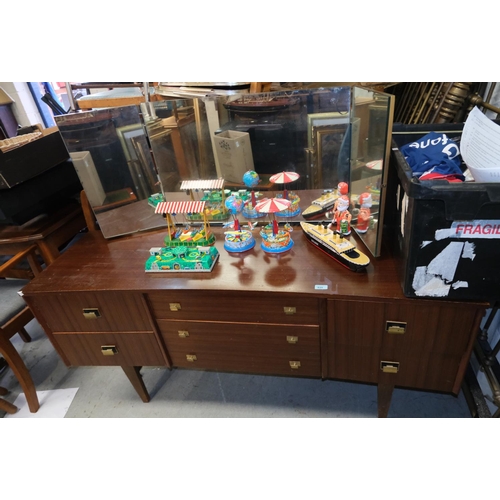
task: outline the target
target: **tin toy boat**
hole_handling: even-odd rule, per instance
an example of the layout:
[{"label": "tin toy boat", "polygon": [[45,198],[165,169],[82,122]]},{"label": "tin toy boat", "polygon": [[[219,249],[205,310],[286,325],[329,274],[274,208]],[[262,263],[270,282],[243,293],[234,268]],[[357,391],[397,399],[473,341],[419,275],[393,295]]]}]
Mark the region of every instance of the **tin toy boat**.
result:
[{"label": "tin toy boat", "polygon": [[302,212],[302,216],[307,220],[309,219],[313,219],[322,215],[332,208],[336,200],[339,196],[338,192],[333,190],[325,190],[321,196],[313,201],[311,205]]},{"label": "tin toy boat", "polygon": [[357,249],[355,245],[341,233],[334,231],[323,225],[316,225],[305,222],[299,222],[305,235],[309,242],[335,260],[352,271],[359,272],[363,271],[370,262],[370,258]]}]

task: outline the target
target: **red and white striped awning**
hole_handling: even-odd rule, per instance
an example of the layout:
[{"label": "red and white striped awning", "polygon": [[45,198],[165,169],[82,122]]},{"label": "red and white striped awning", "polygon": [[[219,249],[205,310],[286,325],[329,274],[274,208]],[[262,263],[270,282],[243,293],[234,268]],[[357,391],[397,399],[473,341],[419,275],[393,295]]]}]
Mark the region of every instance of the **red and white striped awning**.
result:
[{"label": "red and white striped awning", "polygon": [[270,177],[270,182],[278,184],[285,184],[290,183],[298,179],[300,176],[298,173],[294,172],[280,172]]},{"label": "red and white striped awning", "polygon": [[156,206],[155,213],[165,213],[174,214],[197,213],[201,213],[204,211],[206,202],[204,201],[180,201],[178,202],[161,202]]},{"label": "red and white striped awning", "polygon": [[213,190],[222,189],[224,184],[224,179],[220,178],[221,179],[209,180],[187,180],[182,182],[180,188],[181,191],[194,190]]}]

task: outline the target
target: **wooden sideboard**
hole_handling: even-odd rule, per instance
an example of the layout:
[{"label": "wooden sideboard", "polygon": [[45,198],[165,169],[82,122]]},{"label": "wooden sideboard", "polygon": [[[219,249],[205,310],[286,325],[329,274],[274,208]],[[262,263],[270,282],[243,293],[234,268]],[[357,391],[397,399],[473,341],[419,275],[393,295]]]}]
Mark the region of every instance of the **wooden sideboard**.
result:
[{"label": "wooden sideboard", "polygon": [[106,241],[99,232],[90,232],[23,289],[24,297],[61,357],[68,366],[121,366],[143,401],[150,401],[140,373],[141,366],[156,366],[354,381],[378,385],[378,415],[387,416],[394,386],[458,394],[480,323],[488,304],[405,298],[402,292],[394,260],[386,253],[371,262],[365,273],[352,273],[311,246],[298,226],[292,234],[295,244],[287,254],[271,256],[260,250],[258,234],[256,248],[243,254],[229,254],[224,250],[222,229],[214,228],[220,257],[211,273],[144,273],[150,247],[162,246],[164,231],[138,234]]}]

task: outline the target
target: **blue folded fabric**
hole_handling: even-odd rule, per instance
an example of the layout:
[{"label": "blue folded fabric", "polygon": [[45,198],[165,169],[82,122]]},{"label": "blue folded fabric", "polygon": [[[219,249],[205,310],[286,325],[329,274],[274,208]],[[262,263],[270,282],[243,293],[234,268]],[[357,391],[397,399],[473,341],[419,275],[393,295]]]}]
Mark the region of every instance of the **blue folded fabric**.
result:
[{"label": "blue folded fabric", "polygon": [[404,145],[400,149],[412,171],[413,175],[420,178],[423,174],[427,174],[431,172],[437,175],[432,178],[446,178],[449,176],[464,181],[465,179],[460,168],[461,162],[460,150],[457,144],[451,140],[443,133],[431,132],[414,142]]}]

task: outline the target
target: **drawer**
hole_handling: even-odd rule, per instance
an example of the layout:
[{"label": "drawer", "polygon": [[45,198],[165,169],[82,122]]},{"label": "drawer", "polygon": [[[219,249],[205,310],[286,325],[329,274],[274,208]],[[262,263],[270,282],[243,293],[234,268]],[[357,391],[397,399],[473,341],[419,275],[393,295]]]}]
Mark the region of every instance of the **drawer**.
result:
[{"label": "drawer", "polygon": [[399,362],[398,372],[388,375],[394,378],[395,386],[450,393],[459,393],[461,380],[458,381],[457,392],[453,390],[459,374],[460,366],[460,358],[450,355],[425,352],[415,352],[410,355],[398,357],[383,357],[382,361],[393,362]]},{"label": "drawer", "polygon": [[373,351],[374,350],[340,345],[328,359],[328,378],[378,384],[379,378],[382,373],[381,362],[398,363],[398,372],[387,375],[393,379],[396,386],[414,389],[433,390],[443,392],[452,392],[459,374],[461,357],[452,355],[417,351],[407,352],[403,354]]},{"label": "drawer", "polygon": [[72,366],[165,366],[165,362],[162,356],[160,348],[154,334],[150,333],[88,333],[84,334],[76,333],[54,334],[55,340],[62,350]]},{"label": "drawer", "polygon": [[170,291],[149,293],[148,297],[156,319],[172,319],[258,323],[281,324],[319,325],[319,300],[311,297],[294,297],[258,295],[250,295],[235,293],[220,292],[214,293],[203,293],[196,291],[180,291],[174,294]]},{"label": "drawer", "polygon": [[[305,357],[299,354],[292,357],[286,357],[275,355],[259,354],[261,355],[253,355],[241,352],[231,354],[227,353],[216,353],[197,350],[187,352],[169,351],[172,360],[173,366],[192,369],[201,369],[228,372],[247,373],[267,375],[276,375],[306,377],[321,377],[321,364],[319,355],[315,357],[311,356]],[[291,363],[296,367],[292,368]]]},{"label": "drawer", "polygon": [[309,377],[321,377],[321,367],[319,326],[271,325],[240,323],[210,323],[202,321],[178,321],[158,320],[158,326],[174,366],[186,368],[248,373],[259,373],[271,375],[285,375]]},{"label": "drawer", "polygon": [[153,330],[142,294],[113,292],[80,292],[78,293],[55,293],[33,298],[34,305],[40,312],[53,332],[72,332],[151,331]]},{"label": "drawer", "polygon": [[207,369],[223,371],[281,375],[321,377],[321,372],[319,327],[314,326],[270,325],[237,323],[214,323],[190,321],[178,321],[158,320],[158,325],[174,366],[196,369]]},{"label": "drawer", "polygon": [[157,323],[168,350],[184,351],[195,350],[217,353],[231,353],[259,355],[264,352],[282,354],[290,357],[300,352],[303,356],[319,357],[320,345],[319,327],[314,326],[278,325],[269,325],[238,323],[215,323],[191,321],[178,321],[158,320]]},{"label": "drawer", "polygon": [[328,300],[328,328],[329,344],[379,349],[384,346],[391,349],[429,351],[441,354],[463,354],[469,344],[476,315],[477,307],[473,306],[430,303],[426,301],[412,303],[382,302],[333,301]]}]

